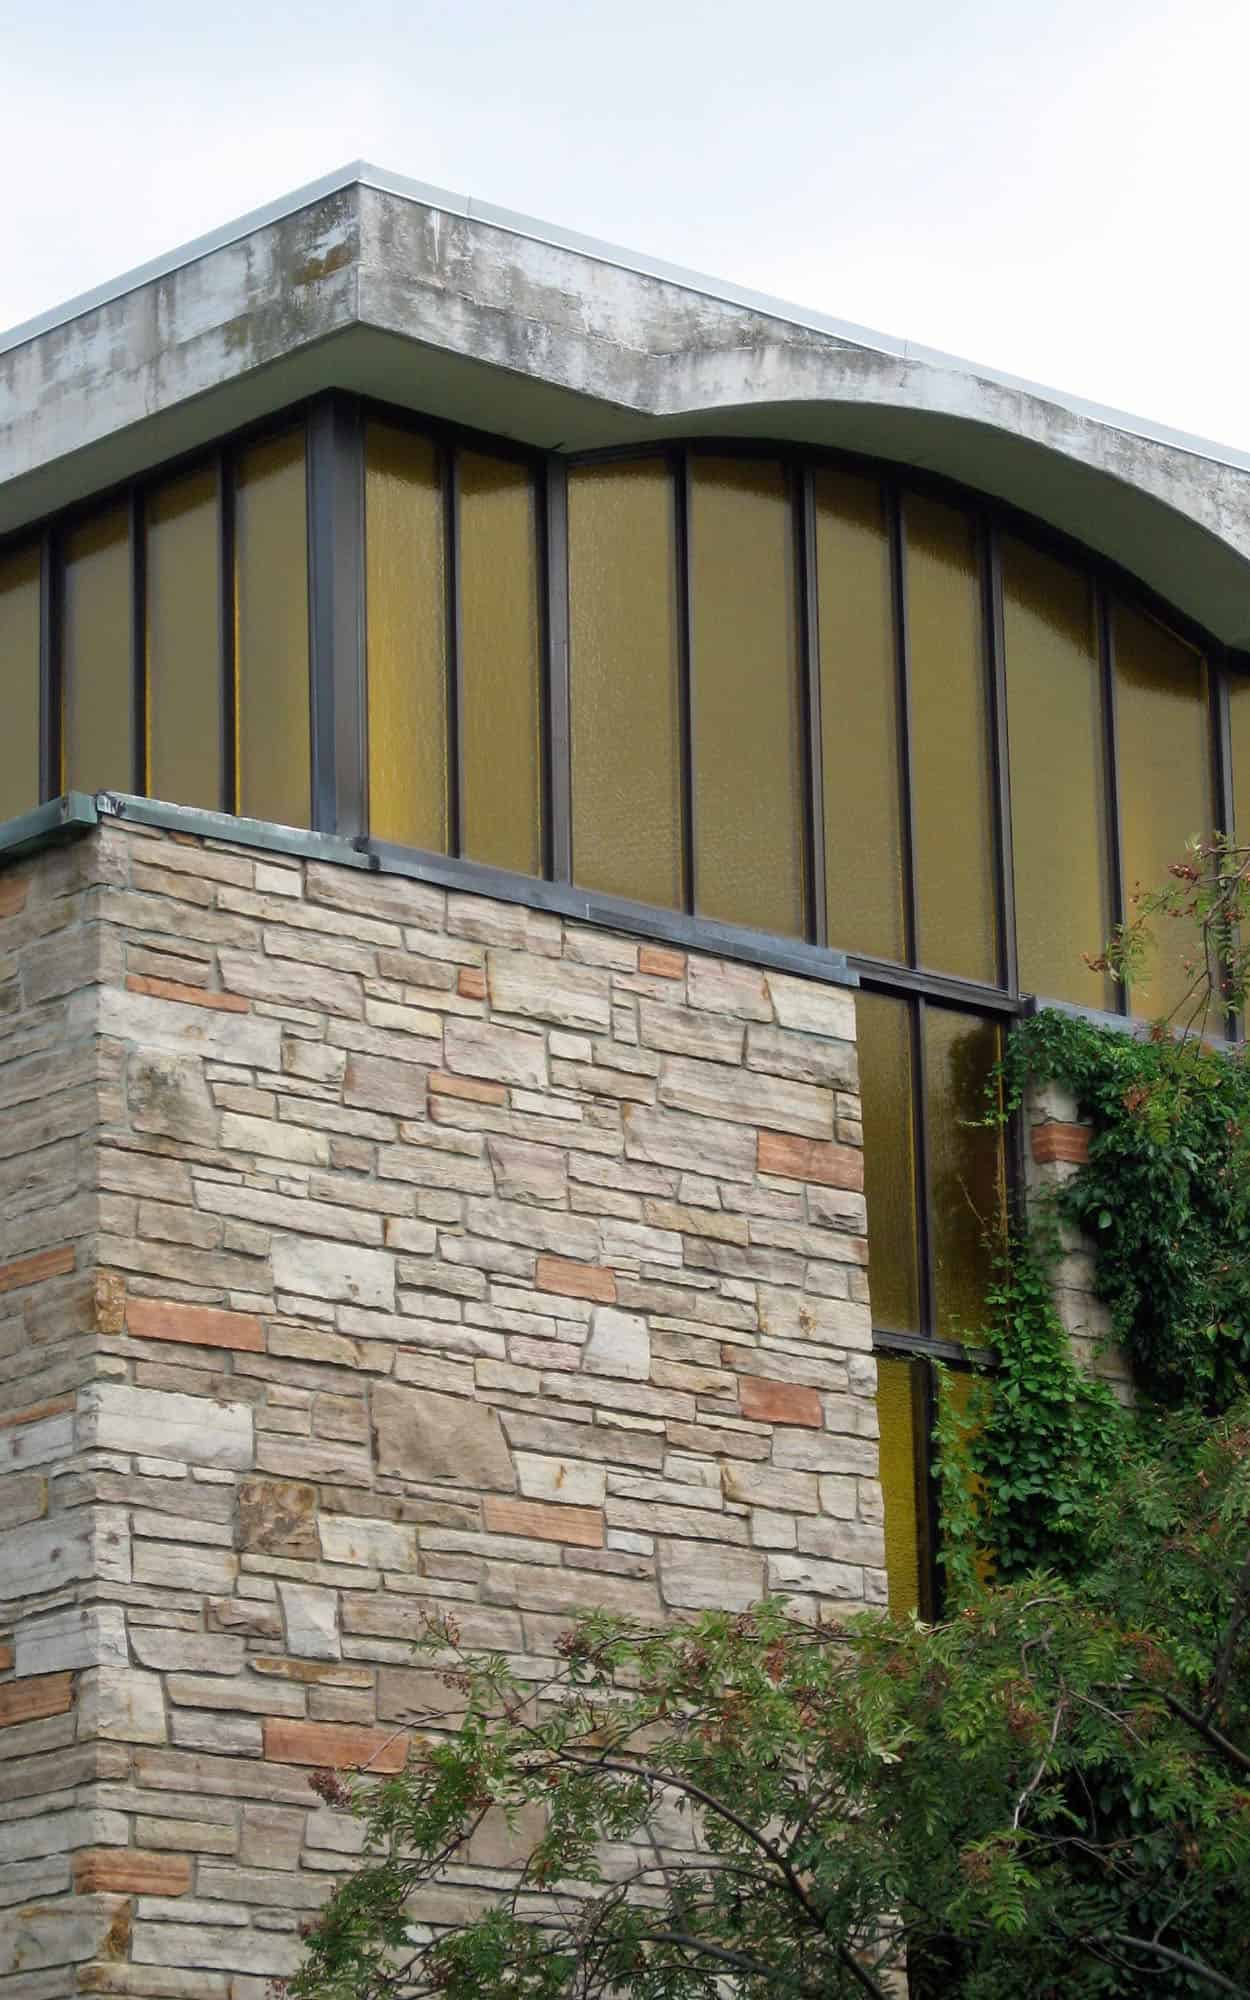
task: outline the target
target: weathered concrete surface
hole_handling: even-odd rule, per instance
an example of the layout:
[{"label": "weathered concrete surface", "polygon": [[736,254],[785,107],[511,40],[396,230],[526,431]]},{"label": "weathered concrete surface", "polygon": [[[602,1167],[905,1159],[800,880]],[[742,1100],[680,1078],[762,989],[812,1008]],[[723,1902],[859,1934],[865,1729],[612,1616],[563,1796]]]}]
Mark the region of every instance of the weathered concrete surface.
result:
[{"label": "weathered concrete surface", "polygon": [[1083,406],[1071,399],[890,339],[634,262],[625,254],[358,167],[301,206],[282,209],[109,297],[74,312],[0,352],[0,532],[328,385],[353,388],[555,448],[583,448],[664,435],[764,435],[837,445],[939,470],[1022,507],[1110,555],[1232,643],[1250,642],[1250,458]]}]

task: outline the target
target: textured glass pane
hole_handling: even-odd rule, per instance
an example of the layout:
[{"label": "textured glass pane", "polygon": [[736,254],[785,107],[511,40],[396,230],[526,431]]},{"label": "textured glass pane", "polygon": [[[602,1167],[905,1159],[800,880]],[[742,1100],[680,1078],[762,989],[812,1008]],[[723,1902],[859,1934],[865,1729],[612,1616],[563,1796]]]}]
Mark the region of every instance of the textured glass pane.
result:
[{"label": "textured glass pane", "polygon": [[979,1342],[996,1233],[1002,1224],[1005,1187],[1002,1129],[975,1124],[986,1112],[985,1084],[1000,1052],[999,1030],[991,1021],[929,1005],[924,1010],[928,1142],[932,1207],[930,1224],[934,1269],[934,1331],[943,1338]]},{"label": "textured glass pane", "polygon": [[764,462],[695,457],[691,470],[691,576],[693,607],[693,676],[696,893],[700,914],[773,932],[799,935],[804,927],[802,770],[792,508],[784,469]]},{"label": "textured glass pane", "polygon": [[371,422],[366,429],[365,458],[370,829],[377,838],[445,853],[448,845],[447,708],[444,523],[438,455],[432,442],[408,432]]},{"label": "textured glass pane", "polygon": [[977,549],[973,524],[967,516],[935,502],[910,497],[906,503],[907,597],[911,692],[911,760],[915,817],[919,963],[934,970],[989,982],[997,975],[991,775]]},{"label": "textured glass pane", "polygon": [[306,827],[310,819],[310,747],[307,541],[304,435],[298,431],[250,449],[239,461],[236,496],[236,628],[238,684],[238,784],[240,813],[286,824]]},{"label": "textured glass pane", "polygon": [[128,510],[124,504],[90,520],[66,536],[63,588],[64,758],[66,788],[91,792],[102,789],[134,791],[131,607],[131,567]]},{"label": "textured glass pane", "polygon": [[906,1358],[878,1353],[876,1405],[880,1431],[879,1473],[884,1505],[885,1552],[890,1612],[897,1616],[917,1613],[920,1609],[921,1549],[921,1508],[918,1490],[918,1461],[923,1421],[921,1371],[925,1364]]},{"label": "textured glass pane", "polygon": [[[1114,615],[1117,745],[1122,865],[1126,916],[1133,916],[1135,894],[1165,887],[1170,864],[1184,859],[1187,840],[1210,833],[1210,769],[1205,665],[1199,653],[1140,611],[1118,605]],[[1194,979],[1183,967],[1197,940],[1192,927],[1165,921],[1155,927],[1161,949],[1148,961],[1145,980],[1131,993],[1131,1012],[1146,1018],[1181,1007]]]},{"label": "textured glass pane", "polygon": [[1022,989],[1039,995],[1101,1008],[1115,1004],[1108,980],[1085,966],[1082,955],[1100,953],[1110,928],[1099,662],[1092,585],[1087,575],[1009,538],[1002,545],[1002,578],[1018,952]]},{"label": "textured glass pane", "polygon": [[864,1157],[869,1249],[869,1281],[874,1325],[898,1331],[920,1332],[912,1064],[909,1003],[861,989],[856,1002],[858,1048],[865,1144]]},{"label": "textured glass pane", "polygon": [[462,703],[462,849],[467,857],[534,876],[543,873],[540,615],[536,506],[531,474],[521,465],[464,452],[460,457],[460,607]]},{"label": "textured glass pane", "polygon": [[19,815],[40,803],[40,553],[37,545],[0,559],[0,687],[3,691],[3,726],[0,730],[0,821]]},{"label": "textured glass pane", "polygon": [[1228,678],[1231,754],[1233,770],[1233,827],[1225,831],[1233,833],[1240,844],[1250,846],[1250,675],[1229,673]]},{"label": "textured glass pane", "polygon": [[896,668],[889,543],[880,486],[873,482],[826,469],[815,474],[817,560],[828,931],[830,944],[864,954],[902,961],[905,953]]},{"label": "textured glass pane", "polygon": [[149,790],[154,797],[212,810],[222,807],[222,753],[219,526],[215,471],[209,467],[153,492],[147,507],[146,555]]},{"label": "textured glass pane", "polygon": [[671,474],[662,460],[575,470],[569,477],[569,579],[574,878],[578,883],[666,907],[678,907],[683,891],[674,505]]}]

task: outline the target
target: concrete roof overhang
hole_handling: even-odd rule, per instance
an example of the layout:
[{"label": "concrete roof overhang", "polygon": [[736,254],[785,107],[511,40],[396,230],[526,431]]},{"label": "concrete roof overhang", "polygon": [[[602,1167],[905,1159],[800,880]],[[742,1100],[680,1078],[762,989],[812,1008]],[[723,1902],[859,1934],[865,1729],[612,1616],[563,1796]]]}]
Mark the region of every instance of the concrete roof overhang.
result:
[{"label": "concrete roof overhang", "polygon": [[674,437],[764,437],[840,447],[950,476],[1024,510],[1114,559],[1229,645],[1250,645],[1250,458],[908,343],[834,321],[357,164],[0,338],[0,535],[325,388],[349,389],[553,450],[574,451]]}]

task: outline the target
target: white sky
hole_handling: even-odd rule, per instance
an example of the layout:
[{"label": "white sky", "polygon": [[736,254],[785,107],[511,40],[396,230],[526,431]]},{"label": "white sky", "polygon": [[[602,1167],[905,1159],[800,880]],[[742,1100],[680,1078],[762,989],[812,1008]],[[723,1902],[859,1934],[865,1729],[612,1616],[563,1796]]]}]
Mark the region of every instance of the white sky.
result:
[{"label": "white sky", "polygon": [[185,0],[0,0],[0,171],[6,198],[0,245],[0,327],[9,326],[356,157],[1242,447],[1250,447],[1250,275],[1246,253],[1250,9],[1243,0],[926,0],[580,0],[255,0],[188,6]]}]

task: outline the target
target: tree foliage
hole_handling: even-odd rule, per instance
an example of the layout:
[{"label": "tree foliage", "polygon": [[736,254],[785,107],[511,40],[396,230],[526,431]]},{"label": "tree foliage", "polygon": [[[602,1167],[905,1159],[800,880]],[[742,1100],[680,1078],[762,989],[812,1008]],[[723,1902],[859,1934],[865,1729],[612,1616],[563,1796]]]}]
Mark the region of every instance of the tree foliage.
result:
[{"label": "tree foliage", "polygon": [[[449,1622],[430,1628],[421,1642],[464,1703],[458,1727],[423,1734],[403,1774],[376,1783],[318,1774],[317,1787],[364,1822],[367,1858],[318,1919],[290,2000],[609,2000],[712,2000],[841,2000],[889,1993],[891,1972],[909,1963],[915,1992],[995,2000],[1250,1992],[1250,1410],[1215,1424],[1180,1417],[1123,1471],[1079,1586],[1051,1574],[974,1592],[959,1612],[934,1626],[866,1617],[845,1625],[798,1623],[778,1602],[656,1633],[598,1616],[571,1629],[552,1679],[535,1685],[498,1657],[466,1657]],[[541,1814],[514,1889],[449,1931],[421,1927],[422,1895],[450,1881],[488,1812],[521,1826]]]}]

